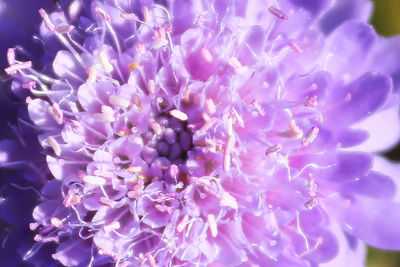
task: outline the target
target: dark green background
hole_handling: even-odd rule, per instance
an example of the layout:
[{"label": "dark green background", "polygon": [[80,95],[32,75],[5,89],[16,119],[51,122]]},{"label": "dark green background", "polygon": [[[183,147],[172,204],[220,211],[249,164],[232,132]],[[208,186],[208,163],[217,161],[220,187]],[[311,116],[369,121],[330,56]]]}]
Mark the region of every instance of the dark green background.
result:
[{"label": "dark green background", "polygon": [[[377,32],[385,36],[390,36],[400,34],[400,0],[374,0],[375,7],[371,22],[374,26]],[[368,254],[367,267],[400,267],[400,253],[398,252],[382,251],[370,248]],[[398,161],[400,157],[399,146],[396,150],[391,152],[388,156]]]}]

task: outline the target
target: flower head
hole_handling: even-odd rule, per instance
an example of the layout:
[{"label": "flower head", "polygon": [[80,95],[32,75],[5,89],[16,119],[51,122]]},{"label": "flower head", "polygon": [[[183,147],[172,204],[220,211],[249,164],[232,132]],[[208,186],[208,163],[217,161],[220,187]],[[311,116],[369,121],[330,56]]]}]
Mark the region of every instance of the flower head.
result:
[{"label": "flower head", "polygon": [[[384,108],[388,114],[395,114],[387,99],[392,96],[392,77],[378,72],[374,57],[380,49],[380,41],[370,25],[354,20],[345,21],[330,34],[326,35],[336,24],[328,24],[338,8],[330,1],[321,1],[318,5],[303,1],[236,1],[112,1],[67,1],[64,12],[49,13],[41,9],[43,39],[51,44],[57,39],[64,48],[54,45],[53,71],[42,73],[34,70],[32,61],[16,61],[14,50],[9,50],[9,66],[5,71],[15,77],[14,86],[28,89],[34,96],[27,99],[30,118],[42,131],[39,139],[46,153],[47,163],[54,178],[42,188],[43,202],[34,209],[32,230],[38,231],[34,239],[40,243],[54,242],[60,245],[52,257],[67,266],[97,266],[109,262],[119,266],[276,266],[312,266],[347,257],[348,250],[354,252],[356,264],[362,264],[363,247],[356,238],[382,248],[399,249],[398,230],[386,227],[392,224],[379,218],[388,207],[395,208],[400,204],[392,201],[396,193],[394,182],[387,176],[374,170],[371,154],[349,150],[369,139],[367,131],[351,127]],[[367,207],[374,207],[375,216],[369,215]]]}]

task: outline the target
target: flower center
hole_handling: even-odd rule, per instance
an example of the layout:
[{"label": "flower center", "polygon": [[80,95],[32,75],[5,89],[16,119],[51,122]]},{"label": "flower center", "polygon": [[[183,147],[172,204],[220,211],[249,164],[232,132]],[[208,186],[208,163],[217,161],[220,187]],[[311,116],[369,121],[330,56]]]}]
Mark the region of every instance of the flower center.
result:
[{"label": "flower center", "polygon": [[188,152],[193,149],[192,137],[192,133],[188,128],[188,122],[180,117],[183,113],[175,109],[173,109],[168,112],[161,112],[153,118],[149,120],[150,130],[142,134],[142,138],[145,146],[141,153],[142,159],[148,164],[151,176],[161,178],[169,182],[176,183],[178,182],[176,177],[181,167],[186,161],[188,157]]}]

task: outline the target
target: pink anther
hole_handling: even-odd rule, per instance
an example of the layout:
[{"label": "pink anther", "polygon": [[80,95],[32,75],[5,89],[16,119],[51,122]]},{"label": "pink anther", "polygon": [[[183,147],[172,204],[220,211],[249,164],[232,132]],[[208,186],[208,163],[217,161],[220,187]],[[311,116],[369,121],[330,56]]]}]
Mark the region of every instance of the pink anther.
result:
[{"label": "pink anther", "polygon": [[55,31],[55,27],[53,23],[51,21],[48,15],[45,10],[41,8],[40,10],[39,8],[39,13],[41,17],[42,17],[45,24],[45,25],[49,31],[53,32]]},{"label": "pink anther", "polygon": [[28,81],[26,82],[25,82],[22,84],[22,88],[31,90],[36,88],[36,82],[32,81]]},{"label": "pink anther", "polygon": [[279,19],[286,20],[288,19],[288,16],[280,10],[272,6],[268,8],[269,12],[279,18]]},{"label": "pink anther", "polygon": [[107,22],[111,21],[111,17],[100,7],[96,7],[95,9],[95,13],[100,16],[103,20]]},{"label": "pink anther", "polygon": [[17,63],[5,69],[5,71],[8,75],[15,74],[18,70],[22,70],[27,69],[32,67],[32,62],[30,61],[26,61],[28,62]]},{"label": "pink anther", "polygon": [[15,60],[15,48],[8,48],[7,53],[7,57],[8,63],[10,66],[15,64],[16,63]]}]

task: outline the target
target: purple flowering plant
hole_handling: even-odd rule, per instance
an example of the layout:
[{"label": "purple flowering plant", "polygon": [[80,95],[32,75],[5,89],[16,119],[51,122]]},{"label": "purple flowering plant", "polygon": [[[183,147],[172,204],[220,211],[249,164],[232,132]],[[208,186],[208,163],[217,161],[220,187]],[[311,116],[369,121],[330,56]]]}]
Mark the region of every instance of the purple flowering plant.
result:
[{"label": "purple flowering plant", "polygon": [[[398,38],[381,39],[367,22],[371,8],[371,2],[360,0],[343,1],[275,0],[175,0],[163,1],[141,0],[65,0],[56,12],[39,11],[42,21],[40,35],[47,52],[44,67],[38,70],[32,60],[21,60],[16,48],[8,48],[6,73],[13,77],[12,89],[19,95],[28,94],[26,101],[32,128],[39,132],[38,138],[52,176],[40,191],[40,202],[33,211],[33,221],[29,225],[36,243],[21,254],[27,263],[48,244],[57,244],[51,258],[65,266],[214,266],[364,266],[365,244],[383,249],[400,250],[400,198],[396,188],[399,166],[380,158],[375,152],[386,149],[395,143],[400,135],[398,114],[400,65],[392,59],[399,59]],[[14,165],[9,156],[13,151],[2,146],[4,167]]]}]

